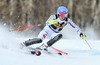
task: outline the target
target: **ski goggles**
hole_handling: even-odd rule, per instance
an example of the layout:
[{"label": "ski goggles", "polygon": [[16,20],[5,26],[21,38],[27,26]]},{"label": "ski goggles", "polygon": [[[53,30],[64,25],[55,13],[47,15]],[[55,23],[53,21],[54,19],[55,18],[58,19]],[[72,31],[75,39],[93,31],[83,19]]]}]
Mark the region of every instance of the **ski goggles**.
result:
[{"label": "ski goggles", "polygon": [[59,16],[63,17],[67,17],[67,14],[60,14]]}]

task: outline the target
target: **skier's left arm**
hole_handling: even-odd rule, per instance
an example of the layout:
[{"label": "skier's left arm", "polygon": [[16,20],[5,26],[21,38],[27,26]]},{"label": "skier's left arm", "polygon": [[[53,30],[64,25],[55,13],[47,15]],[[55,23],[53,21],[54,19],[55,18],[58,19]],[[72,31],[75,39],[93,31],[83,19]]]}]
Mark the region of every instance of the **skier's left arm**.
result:
[{"label": "skier's left arm", "polygon": [[68,17],[68,21],[67,24],[69,24],[72,28],[76,29],[75,30],[83,40],[86,40],[86,35],[82,33],[82,32],[78,26],[70,19]]}]

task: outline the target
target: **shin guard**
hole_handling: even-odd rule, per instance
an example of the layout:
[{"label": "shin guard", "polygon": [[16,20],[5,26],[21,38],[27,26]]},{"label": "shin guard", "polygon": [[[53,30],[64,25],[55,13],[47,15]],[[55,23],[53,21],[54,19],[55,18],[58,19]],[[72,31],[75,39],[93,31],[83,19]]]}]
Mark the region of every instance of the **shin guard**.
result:
[{"label": "shin guard", "polygon": [[38,38],[33,38],[35,39],[30,39],[26,41],[25,40],[25,44],[24,42],[25,46],[29,46],[33,44],[41,43],[42,41],[42,40]]},{"label": "shin guard", "polygon": [[62,34],[59,34],[52,39],[47,42],[47,45],[50,46],[51,46],[56,42],[62,38]]}]

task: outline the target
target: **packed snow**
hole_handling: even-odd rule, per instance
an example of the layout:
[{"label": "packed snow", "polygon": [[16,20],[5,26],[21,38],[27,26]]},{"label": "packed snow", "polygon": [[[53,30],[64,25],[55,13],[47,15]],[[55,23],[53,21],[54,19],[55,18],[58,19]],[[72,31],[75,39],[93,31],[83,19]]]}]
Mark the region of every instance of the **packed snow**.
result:
[{"label": "packed snow", "polygon": [[[88,42],[92,49],[90,49],[90,48],[86,42],[86,41],[85,41],[81,39],[62,39],[53,45],[53,47],[57,48],[64,51],[68,53],[68,55],[61,55],[63,56],[58,55],[55,53],[52,54],[52,55],[45,53],[41,52],[43,53],[39,56],[34,55],[22,52],[22,51],[26,51],[19,48],[19,43],[20,43],[26,40],[26,39],[30,39],[28,38],[22,37],[19,35],[14,34],[16,33],[10,32],[6,29],[1,27],[0,30],[0,65],[100,65],[100,40],[87,40],[87,42]],[[40,46],[42,43],[41,44],[37,44],[36,46]],[[45,39],[44,43],[46,41]],[[52,52],[51,49],[50,51]],[[35,46],[34,44],[33,46]]]}]

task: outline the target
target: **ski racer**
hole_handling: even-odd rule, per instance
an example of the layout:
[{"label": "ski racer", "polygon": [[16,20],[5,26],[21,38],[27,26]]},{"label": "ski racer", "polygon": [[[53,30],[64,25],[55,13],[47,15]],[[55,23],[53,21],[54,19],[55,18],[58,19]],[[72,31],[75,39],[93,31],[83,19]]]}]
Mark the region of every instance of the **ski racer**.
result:
[{"label": "ski racer", "polygon": [[57,14],[51,15],[47,21],[46,22],[46,26],[44,28],[39,34],[37,38],[30,39],[26,41],[23,43],[22,42],[22,46],[27,47],[33,44],[42,43],[43,40],[47,38],[51,39],[46,43],[45,44],[44,46],[43,44],[44,48],[46,48],[52,46],[52,45],[63,37],[63,36],[60,32],[65,26],[69,24],[72,28],[74,28],[81,38],[84,40],[86,39],[86,37],[82,32],[78,26],[69,18],[68,17],[68,9],[64,6],[59,6],[57,10]]}]

